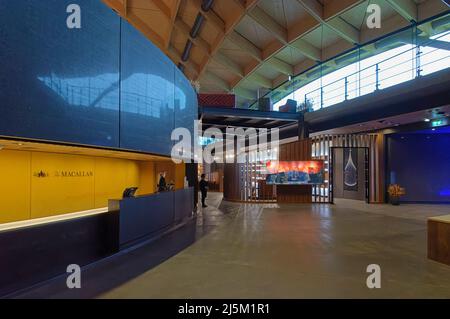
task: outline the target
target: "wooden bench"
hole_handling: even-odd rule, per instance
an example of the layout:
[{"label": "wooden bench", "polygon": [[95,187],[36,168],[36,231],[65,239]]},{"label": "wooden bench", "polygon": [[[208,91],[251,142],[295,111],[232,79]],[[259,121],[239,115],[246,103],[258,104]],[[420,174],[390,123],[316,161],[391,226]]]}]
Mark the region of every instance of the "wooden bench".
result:
[{"label": "wooden bench", "polygon": [[450,265],[450,215],[445,215],[443,216],[432,217],[428,219],[428,258],[438,262]]}]

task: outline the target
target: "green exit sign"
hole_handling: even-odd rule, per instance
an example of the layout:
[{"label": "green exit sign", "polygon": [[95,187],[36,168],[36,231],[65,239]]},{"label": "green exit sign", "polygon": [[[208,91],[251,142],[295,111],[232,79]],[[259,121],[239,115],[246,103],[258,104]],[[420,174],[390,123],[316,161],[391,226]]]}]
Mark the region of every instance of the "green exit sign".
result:
[{"label": "green exit sign", "polygon": [[448,124],[448,119],[441,119],[437,120],[433,120],[431,123],[432,127],[437,127],[444,126]]}]

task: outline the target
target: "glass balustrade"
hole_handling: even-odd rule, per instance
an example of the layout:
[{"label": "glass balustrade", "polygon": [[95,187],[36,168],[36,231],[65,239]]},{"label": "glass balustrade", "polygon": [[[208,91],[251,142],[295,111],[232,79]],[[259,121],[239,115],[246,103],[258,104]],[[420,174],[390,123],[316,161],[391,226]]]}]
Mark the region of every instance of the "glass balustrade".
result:
[{"label": "glass balustrade", "polygon": [[[320,64],[298,75],[267,93],[262,97],[270,98],[273,104],[273,111],[278,111],[290,100],[297,101],[297,112],[305,110],[314,111],[344,102],[353,99],[437,72],[450,67],[450,13],[411,27],[357,48],[328,61]],[[258,110],[258,100],[243,108]]]}]

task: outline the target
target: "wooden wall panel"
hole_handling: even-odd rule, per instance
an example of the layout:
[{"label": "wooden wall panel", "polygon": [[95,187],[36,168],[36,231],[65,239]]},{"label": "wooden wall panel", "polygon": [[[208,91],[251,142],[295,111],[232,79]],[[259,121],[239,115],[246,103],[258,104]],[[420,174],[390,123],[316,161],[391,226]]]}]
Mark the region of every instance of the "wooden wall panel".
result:
[{"label": "wooden wall panel", "polygon": [[[280,203],[312,203],[312,186],[304,185],[277,185],[277,201]],[[306,161],[312,159],[312,144],[310,139],[304,139],[292,143],[286,144],[280,146],[280,150],[279,161]]]},{"label": "wooden wall panel", "polygon": [[310,139],[304,139],[292,143],[280,145],[280,150],[279,161],[306,161],[312,159],[312,144]]}]

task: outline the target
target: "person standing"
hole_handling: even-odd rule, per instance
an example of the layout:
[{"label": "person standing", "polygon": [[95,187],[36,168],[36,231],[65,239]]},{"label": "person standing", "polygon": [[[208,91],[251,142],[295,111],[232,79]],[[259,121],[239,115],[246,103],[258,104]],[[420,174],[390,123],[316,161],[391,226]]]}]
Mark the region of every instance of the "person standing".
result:
[{"label": "person standing", "polygon": [[202,174],[201,177],[201,179],[199,183],[199,187],[201,192],[201,195],[202,207],[205,208],[208,206],[205,203],[205,201],[207,197],[208,186],[208,182],[205,179],[205,174]]},{"label": "person standing", "polygon": [[164,192],[168,189],[167,188],[165,177],[165,172],[164,172],[160,174],[160,177],[159,182],[157,186],[158,186],[158,192]]}]

